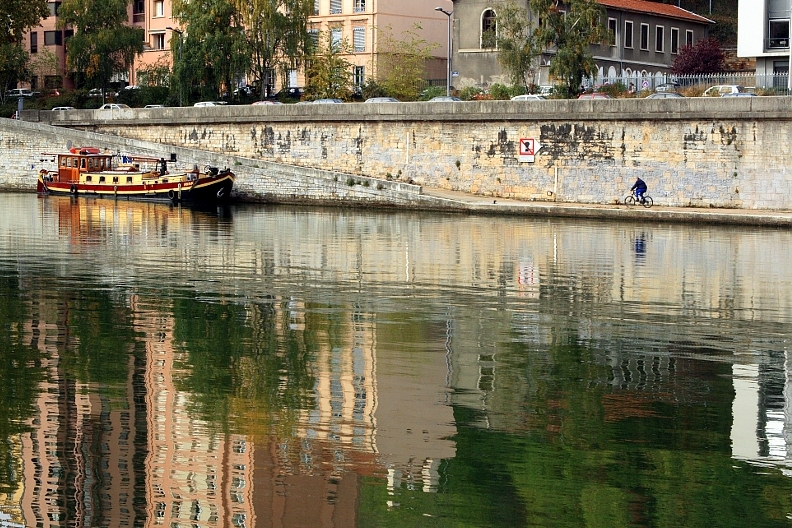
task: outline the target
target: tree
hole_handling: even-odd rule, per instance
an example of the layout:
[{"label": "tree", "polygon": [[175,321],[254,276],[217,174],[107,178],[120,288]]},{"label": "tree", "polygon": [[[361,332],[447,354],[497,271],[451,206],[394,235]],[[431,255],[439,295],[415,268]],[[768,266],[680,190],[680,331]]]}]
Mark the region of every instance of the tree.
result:
[{"label": "tree", "polygon": [[245,28],[245,43],[250,62],[252,77],[261,81],[260,95],[264,97],[269,96],[268,89],[273,83],[272,74],[280,75],[282,85],[288,85],[288,70],[295,70],[301,67],[313,48],[313,44],[308,31],[308,18],[313,14],[314,0],[234,0],[234,4],[239,12]]},{"label": "tree", "polygon": [[6,91],[16,86],[17,82],[27,76],[28,53],[22,48],[23,34],[30,28],[38,25],[42,18],[48,17],[49,13],[46,0],[3,0],[0,4],[0,102],[5,102],[5,95]]},{"label": "tree", "polygon": [[180,43],[177,38],[172,40],[172,46],[183,46],[183,50],[174,49],[174,57],[180,57],[173,67],[179,91],[184,86],[204,99],[215,99],[225,91],[230,93],[237,77],[248,71],[250,61],[245,51],[245,38],[242,17],[231,0],[204,0],[199,2],[186,0],[175,0],[172,8],[174,17],[185,30]]},{"label": "tree", "polygon": [[541,53],[538,40],[533,37],[532,22],[526,9],[517,5],[513,0],[509,0],[497,8],[498,37],[497,42],[499,64],[509,73],[511,84],[524,86],[527,92],[529,83],[527,79],[534,77],[537,65],[537,58]]},{"label": "tree", "polygon": [[305,94],[308,99],[337,98],[349,100],[352,94],[352,65],[343,55],[352,53],[347,39],[334,42],[331,32],[321,32],[319,39],[319,45],[313,57],[309,62],[306,71],[306,81]]},{"label": "tree", "polygon": [[602,23],[605,13],[604,8],[595,0],[570,0],[565,3],[567,11],[560,10],[555,0],[530,0],[530,7],[533,12],[540,14],[541,22],[534,32],[537,46],[544,50],[555,48],[555,56],[551,59],[550,74],[562,80],[567,96],[572,96],[579,93],[582,79],[595,74],[597,66],[589,50],[591,44],[605,42],[608,37],[608,30]]},{"label": "tree", "polygon": [[[51,52],[48,48],[44,47],[29,61],[29,68],[32,74],[36,77],[43,78],[44,82],[40,85],[49,88],[60,88],[60,83],[56,86],[50,86],[46,85],[47,76],[57,76],[59,71],[58,68],[59,63],[57,55]],[[60,75],[56,78],[60,81]]]},{"label": "tree", "polygon": [[426,77],[426,62],[432,58],[432,50],[438,47],[438,44],[430,44],[417,33],[422,29],[419,24],[415,24],[412,30],[404,30],[398,38],[393,35],[390,25],[378,31],[378,60],[376,70],[377,82],[388,95],[406,101],[417,99],[423,81]]},{"label": "tree", "polygon": [[711,37],[710,38],[702,40],[693,46],[686,46],[680,49],[678,54],[672,66],[672,73],[679,75],[692,74],[702,74],[717,73],[723,71],[725,64],[725,56],[718,41]]},{"label": "tree", "polygon": [[136,56],[143,52],[144,30],[127,25],[129,0],[64,0],[59,11],[59,27],[70,25],[74,28],[74,34],[69,40],[67,55],[67,66],[76,72],[78,86],[90,85],[105,90],[114,75],[128,72],[132,65]]}]

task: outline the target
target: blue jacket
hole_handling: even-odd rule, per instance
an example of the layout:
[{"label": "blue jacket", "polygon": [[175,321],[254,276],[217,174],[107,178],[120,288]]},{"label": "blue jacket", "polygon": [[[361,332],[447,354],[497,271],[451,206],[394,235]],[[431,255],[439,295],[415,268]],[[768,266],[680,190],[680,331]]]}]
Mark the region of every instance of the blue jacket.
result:
[{"label": "blue jacket", "polygon": [[637,178],[636,182],[635,183],[630,190],[632,191],[636,190],[640,192],[646,192],[647,190],[647,186],[645,182],[640,178]]}]

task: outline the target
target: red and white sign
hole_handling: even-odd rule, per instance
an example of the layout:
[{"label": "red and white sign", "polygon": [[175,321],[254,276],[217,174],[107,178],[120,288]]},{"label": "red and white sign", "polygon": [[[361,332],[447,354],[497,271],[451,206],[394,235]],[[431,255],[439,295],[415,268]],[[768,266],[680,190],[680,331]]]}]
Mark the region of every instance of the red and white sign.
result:
[{"label": "red and white sign", "polygon": [[519,141],[519,162],[534,162],[536,152],[539,150],[540,146],[538,141],[533,138],[521,138]]}]

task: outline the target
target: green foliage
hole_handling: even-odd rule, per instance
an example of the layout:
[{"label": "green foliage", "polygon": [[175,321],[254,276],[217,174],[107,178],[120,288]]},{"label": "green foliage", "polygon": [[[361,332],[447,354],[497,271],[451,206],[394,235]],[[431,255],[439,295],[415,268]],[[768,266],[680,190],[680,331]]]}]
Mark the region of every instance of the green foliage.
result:
[{"label": "green foliage", "polygon": [[542,22],[533,34],[539,46],[544,49],[555,49],[555,56],[551,59],[550,74],[561,80],[563,86],[559,86],[566,96],[573,96],[579,93],[582,79],[592,75],[597,71],[597,66],[589,50],[589,45],[607,41],[609,34],[603,23],[605,10],[596,0],[570,0],[565,5],[566,9],[561,11],[554,0],[530,0],[530,6],[533,12],[542,14]]},{"label": "green foliage", "polygon": [[[268,84],[268,77],[274,73],[280,76],[282,86],[288,86],[287,78],[289,70],[300,68],[312,51],[313,43],[308,32],[308,18],[313,15],[314,0],[234,0],[234,4],[239,12],[245,27],[245,50],[250,59],[250,69],[254,80],[253,84],[263,91]],[[271,95],[261,92],[259,96]]]},{"label": "green foliage", "polygon": [[175,0],[173,4],[173,18],[179,21],[180,26],[188,29],[178,38],[171,39],[173,54],[177,59],[174,63],[174,73],[175,81],[172,85],[176,92],[182,94],[189,100],[197,99],[208,100],[218,99],[223,92],[232,92],[237,75],[248,70],[250,63],[250,59],[247,53],[246,42],[242,16],[237,10],[231,0],[205,0],[198,2],[183,0]]},{"label": "green foliage", "polygon": [[49,13],[46,0],[1,0],[0,5],[0,103],[5,103],[5,94],[8,89],[15,88],[18,81],[27,77],[29,73],[27,68],[28,54],[22,47],[22,36],[30,28],[38,25],[41,19],[47,17]]},{"label": "green foliage", "polygon": [[118,102],[126,104],[132,107],[143,107],[149,104],[166,104],[170,91],[169,87],[165,86],[143,86],[138,89],[130,90],[121,90],[116,100]]},{"label": "green foliage", "polygon": [[629,92],[628,87],[620,82],[615,83],[603,85],[596,91],[607,94],[614,98],[625,97]]},{"label": "green foliage", "polygon": [[467,101],[488,99],[492,99],[485,89],[474,86],[469,86],[459,91],[459,95],[460,99]]},{"label": "green foliage", "polygon": [[394,97],[402,101],[415,101],[419,96],[420,85],[425,78],[427,61],[432,57],[431,52],[439,45],[430,43],[419,37],[420,26],[416,24],[413,29],[404,31],[397,37],[393,35],[392,28],[388,26],[378,30],[378,42],[379,50],[376,68],[376,78],[378,83],[383,89],[386,95]]},{"label": "green foliage", "polygon": [[140,28],[135,28],[127,25],[129,0],[64,0],[60,7],[58,23],[60,27],[72,26],[75,32],[69,41],[67,56],[67,66],[76,72],[78,86],[88,85],[95,87],[107,88],[113,74],[128,72],[136,56],[143,52],[144,31]]},{"label": "green foliage", "polygon": [[362,95],[363,99],[366,99],[374,97],[381,97],[388,96],[388,94],[383,86],[380,85],[377,81],[372,78],[368,78],[362,87]]},{"label": "green foliage", "polygon": [[509,86],[496,83],[490,87],[489,92],[491,99],[500,100],[508,100],[517,95],[521,95],[527,93],[533,93],[532,88],[535,88],[535,85],[530,85],[526,91],[526,86],[520,85],[515,85]]},{"label": "green foliage", "polygon": [[306,99],[311,100],[326,98],[337,98],[348,101],[352,96],[352,64],[343,56],[351,53],[351,48],[346,38],[338,43],[333,43],[331,32],[321,32],[319,39],[319,45],[313,58],[309,63],[306,70],[306,81],[305,93]]},{"label": "green foliage", "polygon": [[420,94],[418,99],[421,101],[428,101],[434,97],[441,96],[446,94],[446,88],[439,86],[432,86],[423,90]]},{"label": "green foliage", "polygon": [[537,59],[541,53],[542,48],[539,41],[533,37],[531,15],[525,8],[517,4],[512,0],[508,0],[497,8],[498,38],[498,60],[503,69],[508,73],[512,84],[528,87],[529,79],[533,79],[537,71]]}]

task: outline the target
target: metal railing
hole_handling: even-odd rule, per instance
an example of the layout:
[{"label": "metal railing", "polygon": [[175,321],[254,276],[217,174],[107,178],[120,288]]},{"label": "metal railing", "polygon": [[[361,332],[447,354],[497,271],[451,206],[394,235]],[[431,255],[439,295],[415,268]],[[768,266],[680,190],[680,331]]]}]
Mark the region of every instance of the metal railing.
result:
[{"label": "metal railing", "polygon": [[737,85],[745,87],[747,91],[754,90],[767,94],[780,95],[789,95],[788,83],[789,79],[789,72],[781,72],[762,74],[751,72],[725,72],[712,74],[678,75],[669,74],[641,75],[637,72],[632,76],[599,76],[584,81],[584,87],[591,88],[597,88],[603,85],[620,83],[627,89],[633,88],[637,91],[644,90],[653,90],[663,84],[673,83],[678,85],[681,89],[692,87],[704,89],[716,85]]}]

